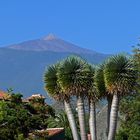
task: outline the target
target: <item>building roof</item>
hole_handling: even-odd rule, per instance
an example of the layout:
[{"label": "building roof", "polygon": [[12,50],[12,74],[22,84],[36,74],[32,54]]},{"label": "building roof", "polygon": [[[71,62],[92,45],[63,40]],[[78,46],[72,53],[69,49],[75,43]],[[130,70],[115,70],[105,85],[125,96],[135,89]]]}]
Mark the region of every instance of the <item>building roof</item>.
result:
[{"label": "building roof", "polygon": [[30,100],[36,98],[41,98],[43,99],[47,98],[40,94],[33,94],[33,95],[27,98],[27,100]]},{"label": "building roof", "polygon": [[[45,136],[45,133],[47,137],[48,135],[50,139],[51,138],[58,135],[62,135],[63,132],[64,134],[64,128],[49,128],[45,129],[39,130],[34,131],[38,133],[37,134],[39,133],[41,137],[41,135]],[[33,133],[29,133],[29,137],[33,138],[34,137],[36,136],[36,133],[32,132]]]},{"label": "building roof", "polygon": [[9,98],[9,94],[5,92],[0,90],[0,100],[4,99],[8,99]]},{"label": "building roof", "polygon": [[64,128],[48,128],[47,131],[49,136],[52,136],[60,133],[64,131]]}]

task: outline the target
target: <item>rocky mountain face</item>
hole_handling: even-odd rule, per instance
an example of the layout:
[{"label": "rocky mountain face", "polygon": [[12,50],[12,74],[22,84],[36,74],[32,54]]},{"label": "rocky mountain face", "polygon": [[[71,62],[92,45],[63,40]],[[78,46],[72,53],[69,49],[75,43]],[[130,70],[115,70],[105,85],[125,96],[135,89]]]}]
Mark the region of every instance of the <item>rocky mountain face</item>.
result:
[{"label": "rocky mountain face", "polygon": [[[16,90],[14,91],[21,92],[25,97],[29,96],[34,93],[39,93],[45,95],[47,95],[45,91],[44,90],[43,78],[44,72],[47,67],[48,66],[57,62],[58,61],[63,59],[70,55],[74,54],[80,56],[85,59],[89,62],[95,64],[97,64],[101,62],[106,59],[109,55],[98,53],[91,50],[85,49],[63,40],[58,38],[53,35],[48,36],[40,39],[32,40],[8,46],[2,47],[0,49],[0,89],[5,90],[8,88],[12,88]],[[49,103],[49,101],[51,100],[47,99]]]}]

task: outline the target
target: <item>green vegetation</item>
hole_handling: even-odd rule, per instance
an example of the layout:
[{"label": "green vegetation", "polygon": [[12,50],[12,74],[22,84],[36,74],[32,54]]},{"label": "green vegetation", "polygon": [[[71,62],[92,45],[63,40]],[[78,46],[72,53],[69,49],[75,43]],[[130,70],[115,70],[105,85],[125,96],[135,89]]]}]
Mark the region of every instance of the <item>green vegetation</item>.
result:
[{"label": "green vegetation", "polygon": [[140,138],[140,94],[138,93],[137,95],[133,95],[125,98],[125,99],[122,100],[120,108],[121,112],[120,110],[121,116],[121,125],[117,135],[117,140],[139,140]]},{"label": "green vegetation", "polygon": [[[108,140],[115,140],[115,135],[117,140],[138,140],[140,137],[139,131],[140,133],[140,92],[139,88],[140,82],[140,48],[134,50],[134,57],[130,58],[124,55],[116,55],[111,57],[101,65],[96,67],[88,63],[80,57],[75,56],[71,56],[53,65],[49,66],[45,72],[44,77],[45,88],[47,92],[51,97],[60,102],[64,104],[64,111],[58,112],[58,114],[55,114],[55,110],[50,106],[45,103],[43,96],[39,97],[34,96],[26,101],[22,99],[22,95],[18,93],[17,94],[13,93],[13,90],[8,90],[9,94],[10,94],[9,98],[0,101],[0,139],[5,140],[11,140],[29,139],[29,134],[35,135],[37,139],[38,138],[47,139],[47,134],[44,130],[40,132],[36,130],[40,130],[52,127],[64,127],[65,131],[65,139],[68,140],[74,139],[75,140],[87,140],[87,133],[91,133],[91,140],[97,140],[96,123],[96,103],[103,98],[107,99],[108,104],[107,117],[106,135],[108,138]],[[121,121],[120,128],[116,136],[117,123],[118,119],[118,112],[120,108],[120,115]],[[85,101],[89,102],[88,103],[88,108],[85,112]],[[75,107],[72,106],[74,101]]]},{"label": "green vegetation", "polygon": [[63,101],[65,108],[65,112],[66,112],[74,140],[79,140],[76,124],[76,120],[75,120],[71,106],[71,98],[76,97],[77,99],[77,106],[80,134],[81,140],[87,140],[87,129],[85,123],[85,110],[84,99],[88,97],[89,103],[89,125],[91,137],[92,140],[97,140],[96,133],[96,114],[95,105],[96,101],[103,97],[106,97],[108,101],[108,114],[107,125],[108,123],[107,130],[108,140],[114,140],[115,138],[117,124],[119,105],[120,100],[124,95],[128,95],[134,92],[135,88],[134,88],[137,84],[137,69],[135,63],[132,59],[127,57],[123,55],[117,55],[111,57],[101,66],[95,70],[94,66],[89,65],[86,61],[76,56],[72,56],[67,58],[60,62],[54,65],[49,67],[45,74],[44,79],[45,83],[45,87],[50,96],[57,100]]},{"label": "green vegetation", "polygon": [[116,131],[118,114],[119,105],[120,97],[124,95],[129,94],[132,92],[133,92],[134,86],[136,85],[137,73],[135,69],[134,70],[134,65],[133,61],[129,60],[126,56],[121,55],[117,55],[110,58],[105,65],[104,73],[105,85],[107,89],[108,93],[113,95],[112,104],[110,114],[110,123],[109,127],[108,140],[113,140],[115,139],[115,135]]},{"label": "green vegetation", "polygon": [[69,123],[66,113],[63,111],[61,112],[54,117],[50,117],[47,121],[48,125],[48,128],[58,128],[63,127],[65,130],[65,139],[68,140],[72,140],[72,135]]},{"label": "green vegetation", "polygon": [[122,115],[121,121],[121,125],[119,131],[117,135],[117,140],[139,140],[140,138],[140,87],[139,89],[140,81],[140,45],[138,45],[137,48],[134,49],[134,60],[135,60],[138,71],[138,75],[137,84],[136,88],[135,93],[129,96],[124,98],[121,103],[120,109],[121,117]]},{"label": "green vegetation", "polygon": [[22,102],[22,95],[18,93],[18,94],[13,93],[13,91],[11,91],[11,95],[9,100],[5,101],[1,100],[0,103],[0,139],[3,140],[16,140],[20,138],[18,137],[23,137],[24,139],[28,137],[28,135],[36,130],[45,129],[47,128],[47,118],[51,116],[54,116],[54,110],[49,106],[47,105],[46,107],[45,103],[39,100],[33,101],[35,102]]}]

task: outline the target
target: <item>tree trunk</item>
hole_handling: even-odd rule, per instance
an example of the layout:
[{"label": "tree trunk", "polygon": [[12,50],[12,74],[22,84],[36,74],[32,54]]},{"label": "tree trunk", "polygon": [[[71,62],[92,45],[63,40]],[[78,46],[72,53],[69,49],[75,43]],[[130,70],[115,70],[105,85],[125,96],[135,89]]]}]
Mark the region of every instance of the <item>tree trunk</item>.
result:
[{"label": "tree trunk", "polygon": [[73,138],[75,140],[79,140],[78,130],[77,129],[76,124],[73,113],[72,114],[72,110],[69,102],[65,101],[64,102],[65,110],[67,115],[70,126],[72,132]]},{"label": "tree trunk", "polygon": [[91,100],[90,98],[90,112],[89,125],[90,128],[91,140],[97,140],[97,136],[96,127],[96,114],[95,103],[92,98]]},{"label": "tree trunk", "polygon": [[118,114],[119,102],[119,97],[116,93],[115,95],[114,93],[111,107],[110,120],[110,125],[109,129],[108,140],[115,140],[116,129],[117,125]]},{"label": "tree trunk", "polygon": [[82,96],[78,96],[77,103],[78,115],[80,128],[81,140],[87,140],[86,128],[85,121],[85,113],[84,106],[83,97]]},{"label": "tree trunk", "polygon": [[112,102],[112,95],[108,95],[107,98],[108,105],[107,114],[107,129],[106,131],[107,137],[109,132],[110,119],[111,106]]}]

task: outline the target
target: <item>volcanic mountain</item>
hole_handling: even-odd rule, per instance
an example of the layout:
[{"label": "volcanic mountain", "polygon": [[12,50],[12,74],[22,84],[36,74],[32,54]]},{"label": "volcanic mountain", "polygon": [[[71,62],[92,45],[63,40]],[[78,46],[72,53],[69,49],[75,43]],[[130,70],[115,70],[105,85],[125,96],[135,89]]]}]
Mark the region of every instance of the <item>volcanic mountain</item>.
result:
[{"label": "volcanic mountain", "polygon": [[77,53],[75,54],[87,53],[92,54],[96,52],[83,48],[82,48],[78,46],[63,40],[59,38],[52,34],[48,34],[50,35],[44,37],[40,39],[26,41],[21,43],[8,46],[8,48],[19,50],[34,51],[47,51],[58,52]]},{"label": "volcanic mountain", "polygon": [[43,78],[45,69],[50,65],[55,63],[65,58],[70,55],[74,54],[80,56],[85,59],[89,62],[92,63],[97,64],[101,62],[106,59],[110,55],[94,52],[96,51],[89,50],[78,46],[63,40],[51,34],[47,36],[39,39],[26,41],[21,43],[3,47],[0,48],[0,89],[5,90],[10,87],[23,94],[25,97],[29,96],[34,93],[39,93],[45,95],[47,94],[44,90]]}]

